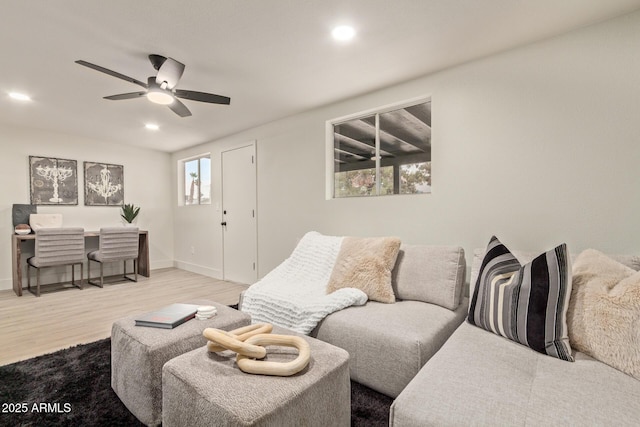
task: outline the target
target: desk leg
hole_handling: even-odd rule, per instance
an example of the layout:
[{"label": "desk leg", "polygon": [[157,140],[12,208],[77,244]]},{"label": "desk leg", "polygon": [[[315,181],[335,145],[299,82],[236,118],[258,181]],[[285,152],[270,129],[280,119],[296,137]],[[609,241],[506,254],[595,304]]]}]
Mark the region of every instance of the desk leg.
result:
[{"label": "desk leg", "polygon": [[22,281],[21,258],[21,240],[19,240],[15,234],[12,237],[12,251],[13,289],[17,296],[22,296]]},{"label": "desk leg", "polygon": [[149,254],[149,250],[148,233],[141,233],[139,236],[139,242],[138,265],[138,272],[141,276],[150,277]]}]

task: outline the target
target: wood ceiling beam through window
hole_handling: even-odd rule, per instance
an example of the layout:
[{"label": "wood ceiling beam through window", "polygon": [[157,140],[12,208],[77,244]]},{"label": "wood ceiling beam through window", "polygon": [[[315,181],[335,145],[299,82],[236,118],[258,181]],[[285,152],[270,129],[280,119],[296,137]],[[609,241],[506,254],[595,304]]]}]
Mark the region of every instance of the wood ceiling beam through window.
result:
[{"label": "wood ceiling beam through window", "polygon": [[350,163],[358,161],[364,161],[369,160],[370,156],[368,157],[349,151],[339,148],[335,148],[334,151],[335,157],[334,155],[334,160],[339,163]]},{"label": "wood ceiling beam through window", "polygon": [[431,129],[431,102],[427,102],[425,103],[419,104],[407,107],[403,109],[415,117],[422,123],[423,123]]},{"label": "wood ceiling beam through window", "polygon": [[380,124],[381,130],[396,137],[405,143],[412,145],[422,151],[426,151],[430,145],[431,135],[431,127],[414,115],[405,109],[401,109],[386,113],[380,115]]},{"label": "wood ceiling beam through window", "polygon": [[[334,147],[334,152],[337,156],[336,150],[340,150],[344,153],[350,154],[355,157],[352,160],[348,160],[341,156],[340,159],[350,162],[359,161],[360,156],[365,159],[375,155],[375,140],[367,141],[356,139],[341,133],[334,132],[334,142],[338,142],[338,147]],[[384,150],[381,150],[381,156],[393,156],[393,154]]]}]

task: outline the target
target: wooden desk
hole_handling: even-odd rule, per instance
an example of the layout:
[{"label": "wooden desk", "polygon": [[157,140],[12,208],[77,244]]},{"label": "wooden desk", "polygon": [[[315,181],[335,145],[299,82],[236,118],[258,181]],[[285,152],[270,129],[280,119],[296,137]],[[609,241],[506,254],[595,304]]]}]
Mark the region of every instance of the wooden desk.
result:
[{"label": "wooden desk", "polygon": [[[17,296],[22,296],[22,270],[21,253],[22,251],[21,244],[26,241],[35,240],[36,236],[35,234],[20,235],[12,234],[12,259],[13,281],[13,289]],[[138,274],[146,277],[150,277],[149,258],[149,252],[148,231],[140,230],[139,235],[138,270]],[[86,231],[84,237],[99,237],[100,233],[97,231]]]}]

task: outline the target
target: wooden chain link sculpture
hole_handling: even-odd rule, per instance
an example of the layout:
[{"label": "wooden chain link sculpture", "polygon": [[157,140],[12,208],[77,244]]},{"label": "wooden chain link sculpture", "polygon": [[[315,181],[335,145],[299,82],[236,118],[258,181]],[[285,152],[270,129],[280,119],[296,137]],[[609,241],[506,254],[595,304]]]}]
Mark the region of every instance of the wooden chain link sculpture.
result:
[{"label": "wooden chain link sculpture", "polygon": [[[245,373],[279,376],[291,376],[301,371],[308,365],[310,358],[310,347],[307,341],[300,337],[295,336],[271,334],[273,326],[265,323],[246,326],[229,332],[213,328],[206,328],[203,332],[204,337],[208,339],[207,347],[210,352],[216,352],[230,350],[237,353],[236,362],[239,368]],[[270,362],[254,359],[264,359],[267,354],[266,345],[284,346],[296,348],[299,354],[296,359],[288,362]]]}]

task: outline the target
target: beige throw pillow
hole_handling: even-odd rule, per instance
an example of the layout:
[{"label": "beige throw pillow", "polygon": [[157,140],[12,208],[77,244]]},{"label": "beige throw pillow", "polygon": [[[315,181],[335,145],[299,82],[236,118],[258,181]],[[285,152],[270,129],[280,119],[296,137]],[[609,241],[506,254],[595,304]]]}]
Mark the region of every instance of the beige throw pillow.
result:
[{"label": "beige throw pillow", "polygon": [[573,287],[567,317],[570,342],[572,347],[640,380],[640,273],[615,261],[599,251],[588,249],[581,253],[576,259],[573,265]]},{"label": "beige throw pillow", "polygon": [[395,303],[395,297],[391,282],[391,272],[395,264],[400,245],[400,239],[392,237],[374,238],[367,238],[345,237],[343,241],[335,264],[327,288],[327,294],[339,289],[349,287],[358,288],[367,294],[369,300],[387,303]]}]

